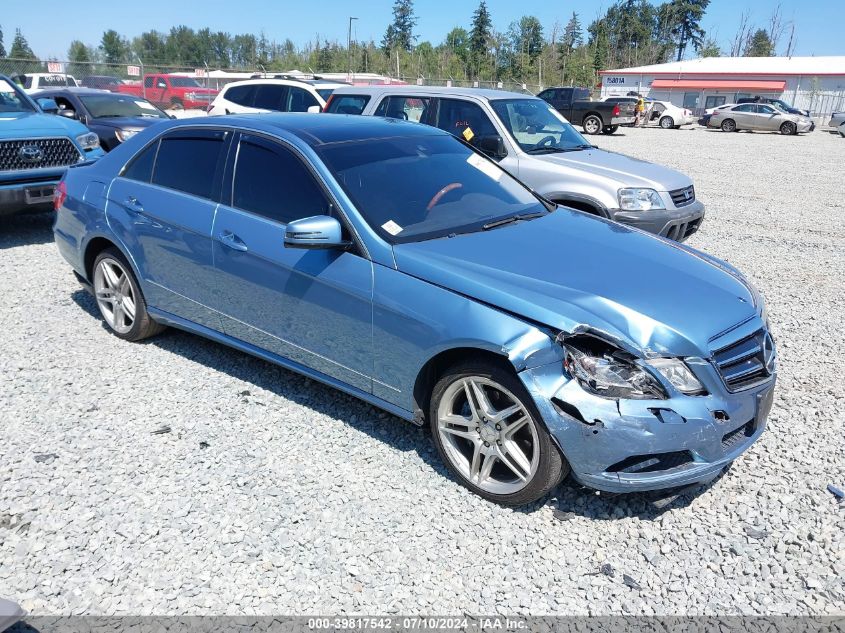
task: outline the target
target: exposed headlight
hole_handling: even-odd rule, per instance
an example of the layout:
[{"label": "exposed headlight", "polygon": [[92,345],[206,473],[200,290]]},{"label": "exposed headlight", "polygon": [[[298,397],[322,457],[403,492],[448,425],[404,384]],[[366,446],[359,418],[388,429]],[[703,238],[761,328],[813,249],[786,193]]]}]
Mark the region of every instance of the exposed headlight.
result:
[{"label": "exposed headlight", "polygon": [[83,150],[90,150],[100,147],[99,138],[94,132],[89,132],[76,137],[76,141]]},{"label": "exposed headlight", "polygon": [[688,367],[684,361],[676,358],[659,358],[647,361],[648,364],[659,372],[671,384],[677,389],[683,393],[690,395],[703,393],[705,390],[703,386]]},{"label": "exposed headlight", "polygon": [[659,382],[644,368],[638,365],[633,357],[619,350],[615,350],[608,345],[600,342],[597,346],[589,345],[583,349],[563,342],[565,352],[564,369],[579,382],[582,387],[593,394],[610,399],[664,399],[666,395]]},{"label": "exposed headlight", "polygon": [[119,129],[114,133],[120,142],[124,142],[135,135],[140,131],[138,130],[125,130]]},{"label": "exposed headlight", "polygon": [[196,93],[194,92],[188,92],[187,94],[186,92],[185,98],[188,100],[195,100],[196,98]]},{"label": "exposed headlight", "polygon": [[630,211],[646,211],[654,209],[666,209],[665,205],[659,194],[654,189],[640,188],[623,188],[618,191],[620,209]]}]

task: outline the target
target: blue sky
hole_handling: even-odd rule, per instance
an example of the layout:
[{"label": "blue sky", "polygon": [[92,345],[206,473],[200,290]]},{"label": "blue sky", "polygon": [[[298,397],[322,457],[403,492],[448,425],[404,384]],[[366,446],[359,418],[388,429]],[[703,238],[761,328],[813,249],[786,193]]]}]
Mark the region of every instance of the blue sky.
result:
[{"label": "blue sky", "polygon": [[[8,51],[16,27],[20,27],[38,56],[64,58],[71,39],[80,39],[88,44],[97,44],[103,31],[111,27],[130,37],[152,28],[167,32],[172,25],[185,24],[194,28],[208,27],[233,33],[250,32],[257,34],[263,29],[269,39],[283,40],[288,37],[298,44],[320,37],[345,42],[348,16],[353,15],[359,18],[354,27],[357,38],[380,40],[391,16],[392,0],[365,0],[358,2],[339,0],[201,0],[144,0],[140,2],[89,0],[80,3],[63,0],[0,0],[3,7],[0,17],[5,45]],[[796,22],[797,55],[843,55],[845,51],[841,35],[841,18],[834,15],[835,0],[781,0],[784,18]],[[526,14],[536,15],[549,33],[555,22],[565,23],[575,10],[585,26],[610,5],[611,1],[581,0],[519,0],[488,0],[495,28],[504,31],[510,22]],[[446,33],[456,25],[468,27],[471,15],[478,4],[477,0],[415,0],[420,41],[440,42]],[[752,23],[764,26],[776,2],[763,0],[712,0],[703,26],[714,29],[723,48],[728,46],[735,33],[738,14],[748,8]]]}]

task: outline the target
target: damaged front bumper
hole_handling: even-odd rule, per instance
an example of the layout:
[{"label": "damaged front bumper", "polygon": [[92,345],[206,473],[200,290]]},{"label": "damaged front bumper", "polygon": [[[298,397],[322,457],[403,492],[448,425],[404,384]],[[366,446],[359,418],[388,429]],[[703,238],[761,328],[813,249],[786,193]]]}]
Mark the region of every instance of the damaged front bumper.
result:
[{"label": "damaged front bumper", "polygon": [[519,375],[535,402],[548,428],[570,465],[575,479],[587,487],[615,493],[654,490],[710,481],[763,434],[772,402],[776,377],[775,373],[762,383],[735,393],[729,391],[714,365],[706,360],[686,361],[707,390],[707,395],[692,396],[676,393],[665,399],[634,400],[630,399],[607,399],[589,393],[566,375],[559,361],[524,370]]}]

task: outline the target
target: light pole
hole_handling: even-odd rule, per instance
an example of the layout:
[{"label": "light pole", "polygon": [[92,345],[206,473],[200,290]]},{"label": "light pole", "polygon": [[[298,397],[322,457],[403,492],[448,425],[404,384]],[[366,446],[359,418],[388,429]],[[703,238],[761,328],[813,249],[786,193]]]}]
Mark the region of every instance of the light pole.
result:
[{"label": "light pole", "polygon": [[347,40],[348,62],[348,71],[349,79],[351,82],[352,76],[352,57],[351,42],[352,24],[353,20],[357,20],[359,18],[350,16],[348,20],[348,36]]}]

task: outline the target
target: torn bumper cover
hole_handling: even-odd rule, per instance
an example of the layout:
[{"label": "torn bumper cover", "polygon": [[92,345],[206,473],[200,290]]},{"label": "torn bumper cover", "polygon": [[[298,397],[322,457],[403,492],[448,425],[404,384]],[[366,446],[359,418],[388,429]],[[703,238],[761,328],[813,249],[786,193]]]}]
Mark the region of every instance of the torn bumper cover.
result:
[{"label": "torn bumper cover", "polygon": [[699,358],[697,363],[688,363],[708,392],[703,395],[670,394],[666,399],[608,399],[590,393],[564,371],[559,361],[524,370],[519,375],[535,402],[548,428],[570,465],[575,479],[588,487],[615,493],[663,489],[710,481],[750,446],[763,433],[772,402],[776,377],[774,372],[763,382],[737,392],[730,392],[714,364]]}]

